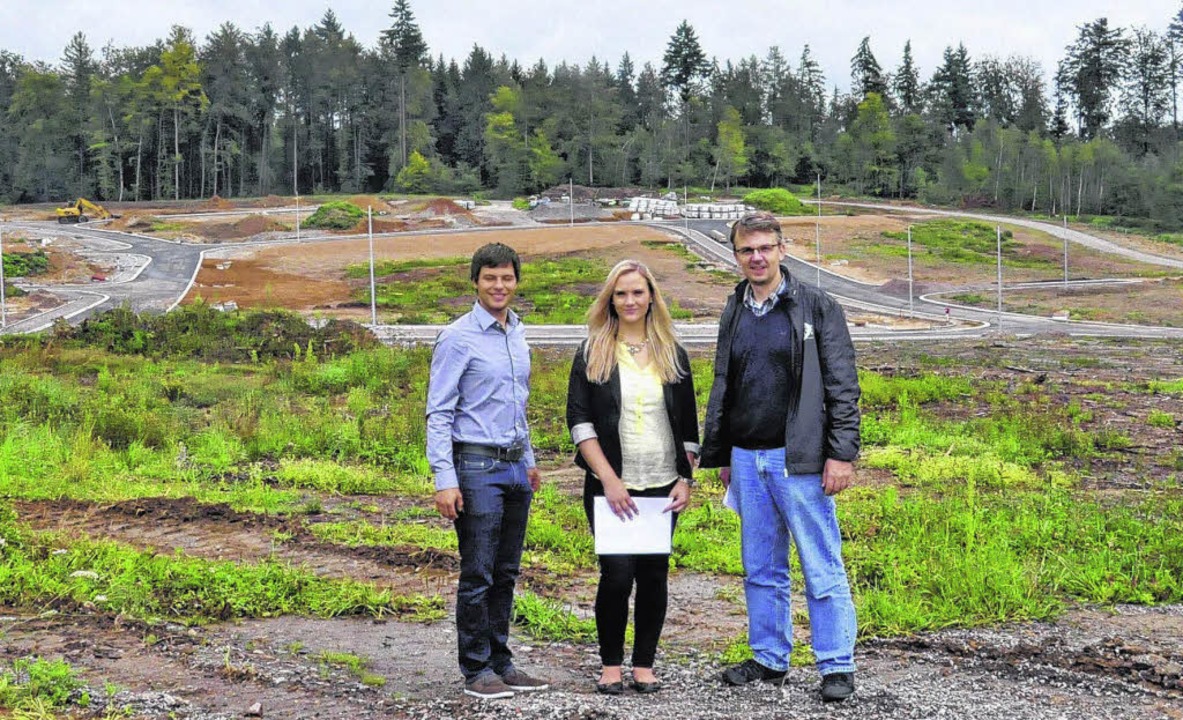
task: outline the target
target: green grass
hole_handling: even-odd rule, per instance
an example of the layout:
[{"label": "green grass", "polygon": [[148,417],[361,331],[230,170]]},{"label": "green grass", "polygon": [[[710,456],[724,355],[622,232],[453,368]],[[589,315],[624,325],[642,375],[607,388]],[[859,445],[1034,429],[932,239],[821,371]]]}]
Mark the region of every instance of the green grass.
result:
[{"label": "green grass", "polygon": [[[377,276],[389,277],[417,270],[416,278],[396,277],[376,286],[376,302],[379,307],[395,314],[395,322],[406,324],[447,323],[470,310],[475,297],[469,274],[469,257],[453,257],[438,259],[379,263],[374,270]],[[582,324],[586,322],[586,314],[603,278],[607,276],[611,265],[599,260],[567,257],[522,263],[521,277],[513,307],[528,324]],[[694,314],[680,307],[670,298],[666,299],[674,319],[689,319]],[[352,277],[368,277],[368,264],[348,266],[347,273]],[[356,290],[355,300],[369,303],[369,287]]]},{"label": "green grass", "polygon": [[0,259],[3,265],[3,274],[6,279],[17,277],[29,277],[43,274],[49,271],[49,257],[44,250],[39,249],[26,253],[4,253]]},{"label": "green grass", "polygon": [[[913,255],[920,262],[927,255],[945,262],[974,265],[991,265],[997,262],[998,244],[996,227],[982,222],[950,219],[940,219],[922,222],[912,227]],[[1013,232],[1005,229],[1002,233],[1003,266],[1025,268],[1048,268],[1057,266],[1053,260],[1023,255],[1024,246],[1013,239]],[[866,246],[865,250],[874,255],[897,257],[907,257],[907,231],[883,231],[882,236],[900,244],[882,244]]]},{"label": "green grass", "polygon": [[13,660],[9,667],[0,672],[0,708],[15,711],[14,717],[44,717],[36,713],[62,707],[66,704],[71,694],[83,686],[74,669],[64,660],[48,660],[38,657],[26,657]]},{"label": "green grass", "polygon": [[387,678],[368,672],[369,663],[367,659],[348,652],[323,651],[315,657],[324,667],[342,667],[357,677],[364,684],[371,687],[384,687]]},{"label": "green grass", "polygon": [[568,606],[557,600],[542,597],[530,591],[516,593],[512,621],[527,633],[536,638],[562,642],[591,643],[596,641],[595,620],[580,618],[571,611]]},{"label": "green grass", "polygon": [[[159,328],[202,360],[151,343],[138,348],[121,329],[142,327],[140,318],[103,318],[71,340],[6,339],[0,347],[0,495],[23,499],[69,498],[106,503],[140,497],[190,497],[254,512],[299,514],[342,503],[366,512],[365,520],[310,524],[317,539],[345,545],[401,545],[455,552],[455,535],[430,509],[432,484],[424,456],[424,408],[430,350],[375,348],[334,353],[330,344],[217,362],[205,353],[204,332],[219,338],[227,326],[198,312]],[[872,636],[1054,616],[1073,602],[1183,602],[1183,503],[1171,481],[1144,495],[1103,499],[1079,490],[1075,466],[1128,447],[1134,440],[1102,422],[1125,392],[1183,394],[1183,380],[1097,384],[1087,412],[1079,402],[1064,404],[1057,383],[1003,383],[975,379],[962,365],[922,356],[915,371],[904,367],[894,374],[861,371],[864,467],[884,484],[844,492],[839,504],[847,562],[864,633]],[[19,607],[73,607],[89,601],[111,615],[193,622],[282,614],[397,614],[418,619],[442,617],[442,598],[394,597],[366,584],[329,581],[277,562],[221,563],[134,550],[111,542],[25,531],[9,516],[0,520],[0,602]],[[592,581],[596,561],[578,493],[546,482],[535,499],[523,562],[537,571]],[[738,518],[720,505],[716,473],[704,471],[692,507],[680,516],[672,560],[677,569],[740,575]],[[535,450],[545,462],[563,462],[573,451],[563,417],[570,353],[536,353],[529,411]],[[594,626],[562,601],[526,593],[518,599],[517,622],[537,637],[593,642]],[[701,409],[710,387],[711,361],[699,358],[691,363]],[[383,516],[371,494],[411,499],[415,505]],[[1068,355],[1052,359],[1068,367],[1103,364],[1103,358]],[[1169,427],[1175,416],[1162,410],[1145,412],[1148,426]],[[261,327],[257,318],[242,316],[233,328]]]},{"label": "green grass", "polygon": [[195,623],[242,618],[298,614],[322,617],[346,615],[400,615],[415,619],[435,619],[442,615],[443,599],[418,596],[397,596],[364,583],[345,580],[328,580],[270,559],[256,564],[204,560],[179,554],[168,556],[134,549],[109,541],[22,530],[10,510],[0,522],[5,551],[0,558],[0,602],[17,607],[93,603],[104,611],[147,620],[166,620]]},{"label": "green grass", "polygon": [[1154,409],[1148,412],[1146,420],[1149,426],[1161,428],[1174,428],[1176,424],[1175,417],[1170,413]]},{"label": "green grass", "polygon": [[456,551],[457,547],[456,535],[454,529],[437,527],[421,523],[405,523],[376,526],[366,522],[356,521],[335,523],[317,523],[309,528],[317,538],[325,541],[352,546],[409,546],[450,551]]}]

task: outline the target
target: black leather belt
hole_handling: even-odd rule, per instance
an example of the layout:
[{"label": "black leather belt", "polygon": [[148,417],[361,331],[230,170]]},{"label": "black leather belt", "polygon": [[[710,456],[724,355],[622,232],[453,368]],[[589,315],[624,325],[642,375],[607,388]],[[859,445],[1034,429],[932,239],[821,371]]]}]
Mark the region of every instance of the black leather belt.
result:
[{"label": "black leather belt", "polygon": [[520,446],[505,448],[487,445],[468,443],[453,443],[453,453],[473,454],[486,457],[490,457],[502,462],[516,462],[520,460],[523,454],[524,448]]}]

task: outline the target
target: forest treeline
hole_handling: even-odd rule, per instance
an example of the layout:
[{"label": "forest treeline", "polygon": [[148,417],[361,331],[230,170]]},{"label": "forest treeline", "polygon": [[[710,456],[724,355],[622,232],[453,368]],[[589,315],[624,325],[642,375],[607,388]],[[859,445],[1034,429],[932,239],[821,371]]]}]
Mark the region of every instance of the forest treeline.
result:
[{"label": "forest treeline", "polygon": [[112,200],[148,200],[300,193],[393,191],[521,195],[568,180],[591,186],[700,187],[771,187],[815,182],[859,194],[1054,214],[1109,215],[1159,228],[1183,228],[1183,163],[1178,116],[1178,88],[1183,44],[1183,9],[1157,29],[1111,27],[1105,17],[1081,25],[1047,84],[1043,67],[1023,55],[972,58],[964,45],[946,47],[941,64],[923,75],[906,43],[897,63],[880,63],[866,37],[852,54],[849,92],[841,92],[824,74],[807,45],[791,57],[779,47],[738,59],[713,59],[685,20],[672,33],[660,64],[635,65],[631,57],[526,65],[475,45],[465,59],[432,55],[407,0],[396,0],[375,48],[363,47],[329,9],[315,26],[279,33],[268,24],[251,32],[227,22],[201,40],[181,26],[151,46],[92,48],[81,31],[70,40],[59,63],[32,62],[0,49],[0,198],[16,202],[55,201],[81,196]]}]

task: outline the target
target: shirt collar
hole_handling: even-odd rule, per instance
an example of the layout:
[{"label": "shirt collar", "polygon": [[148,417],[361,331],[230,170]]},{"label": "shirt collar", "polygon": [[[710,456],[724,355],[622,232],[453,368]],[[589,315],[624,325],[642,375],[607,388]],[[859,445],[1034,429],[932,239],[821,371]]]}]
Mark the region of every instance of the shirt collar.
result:
[{"label": "shirt collar", "polygon": [[[482,331],[486,331],[499,323],[480,302],[476,300],[473,307],[473,313],[476,320]],[[507,317],[507,329],[514,326],[520,322],[518,315],[510,308]]]},{"label": "shirt collar", "polygon": [[780,297],[787,289],[788,277],[782,270],[782,279],[776,290],[767,298],[762,302],[756,301],[753,290],[753,286],[749,283],[747,284],[744,295],[744,303],[754,311],[769,310],[777,305]]}]

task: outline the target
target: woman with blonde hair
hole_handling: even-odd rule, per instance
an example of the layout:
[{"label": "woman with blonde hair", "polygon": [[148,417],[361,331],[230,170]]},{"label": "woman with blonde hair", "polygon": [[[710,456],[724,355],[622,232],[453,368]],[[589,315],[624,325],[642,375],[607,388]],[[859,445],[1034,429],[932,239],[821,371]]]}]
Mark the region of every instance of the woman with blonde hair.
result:
[{"label": "woman with blonde hair", "polygon": [[[613,267],[588,313],[588,337],[574,356],[569,382],[566,420],[577,448],[576,463],[585,470],[584,508],[594,533],[593,505],[596,496],[604,496],[610,511],[625,521],[639,512],[633,497],[669,497],[665,511],[674,513],[670,531],[689,501],[693,468],[699,451],[696,401],[688,355],[677,340],[672,319],[650,270],[641,262],[625,260]],[[599,555],[600,579],[594,606],[602,668],[596,691],[608,694],[623,694],[622,664],[630,594],[636,585],[635,622],[631,688],[642,693],[656,692],[662,687],[652,670],[666,612],[669,556],[665,554],[605,555]]]}]

